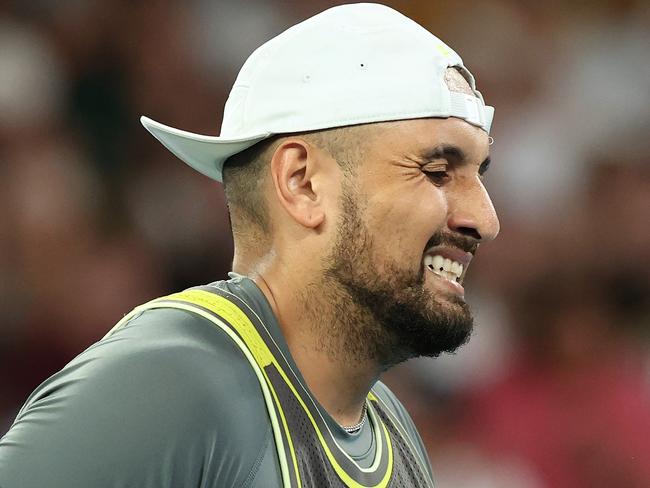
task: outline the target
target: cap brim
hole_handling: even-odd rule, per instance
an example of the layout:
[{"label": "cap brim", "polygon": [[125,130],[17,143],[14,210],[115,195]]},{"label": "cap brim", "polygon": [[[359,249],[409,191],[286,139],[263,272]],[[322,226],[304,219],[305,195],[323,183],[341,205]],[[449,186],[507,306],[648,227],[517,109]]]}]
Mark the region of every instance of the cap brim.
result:
[{"label": "cap brim", "polygon": [[155,121],[143,115],[140,119],[143,126],[168,149],[175,155],[190,166],[201,173],[217,181],[222,181],[222,168],[226,159],[248,148],[272,135],[268,133],[242,138],[231,139],[222,137],[197,134],[170,127]]}]

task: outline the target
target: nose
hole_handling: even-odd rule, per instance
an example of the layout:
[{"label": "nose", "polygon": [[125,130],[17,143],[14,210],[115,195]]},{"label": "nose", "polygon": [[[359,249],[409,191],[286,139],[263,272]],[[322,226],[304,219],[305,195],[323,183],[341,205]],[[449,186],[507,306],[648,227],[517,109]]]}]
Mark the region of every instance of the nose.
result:
[{"label": "nose", "polygon": [[462,185],[449,201],[448,226],[450,230],[475,239],[481,242],[491,241],[499,234],[500,226],[498,218],[490,197],[486,189],[480,179],[476,178],[470,185]]}]

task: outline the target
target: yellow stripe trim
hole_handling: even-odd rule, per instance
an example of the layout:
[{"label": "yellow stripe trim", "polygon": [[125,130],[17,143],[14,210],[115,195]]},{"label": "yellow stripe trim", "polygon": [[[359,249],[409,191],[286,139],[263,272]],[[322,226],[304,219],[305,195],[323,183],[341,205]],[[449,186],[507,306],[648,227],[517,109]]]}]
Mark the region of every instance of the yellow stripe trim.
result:
[{"label": "yellow stripe trim", "polygon": [[[203,290],[190,290],[178,293],[157,300],[179,300],[198,305],[215,313],[231,324],[239,333],[257,362],[262,369],[270,364],[274,365],[300,404],[310,420],[325,452],[333,468],[344,483],[350,488],[385,488],[388,484],[392,475],[393,463],[393,451],[389,433],[382,422],[382,429],[387,446],[388,464],[384,477],[375,485],[364,485],[356,481],[340,466],[331,452],[313,416],[301,397],[247,316],[235,304],[223,297]],[[282,415],[283,425],[288,438],[291,439],[283,412]],[[292,444],[291,449],[295,469],[298,470]],[[281,413],[282,409],[278,402],[278,408]],[[377,455],[382,454],[377,450]]]},{"label": "yellow stripe trim", "polygon": [[[154,308],[176,308],[196,313],[216,324],[227,333],[244,352],[260,381],[268,408],[276,440],[282,473],[285,487],[289,486],[288,463],[284,452],[281,434],[277,431],[279,423],[271,406],[271,394],[276,403],[289,444],[293,465],[298,483],[302,487],[291,435],[282,408],[266,374],[264,367],[273,364],[304,410],[311,422],[322,446],[333,468],[344,483],[350,488],[385,488],[390,480],[393,468],[393,451],[391,439],[386,427],[379,419],[387,446],[388,464],[384,477],[375,485],[364,485],[356,481],[340,466],[331,452],[312,414],[250,320],[239,307],[224,297],[202,290],[189,290],[153,300],[136,308],[122,319],[105,337],[109,336],[139,313]],[[247,347],[242,347],[241,341],[227,326],[203,310],[191,306],[197,305],[213,312],[228,322],[237,330]],[[377,401],[377,397],[370,391],[367,399]],[[183,301],[189,305],[174,302],[169,300]],[[382,454],[379,448],[376,453],[377,458]],[[261,381],[261,375],[267,381]],[[254,366],[251,359],[256,363]]]},{"label": "yellow stripe trim", "polygon": [[[137,307],[116,324],[104,337],[104,339],[108,337],[131,320],[136,315],[144,311],[159,308],[171,308],[183,310],[197,314],[212,322],[229,335],[241,350],[252,367],[260,383],[272,426],[278,454],[284,488],[291,488],[290,479],[284,446],[279,423],[272,405],[271,394],[276,400],[284,429],[288,434],[288,428],[284,414],[280,406],[275,391],[269,387],[270,383],[264,370],[259,365],[247,347],[237,335],[225,324],[209,313],[193,305],[166,301],[169,297],[159,298]],[[287,435],[292,456],[292,462],[298,482],[298,487],[302,486],[291,437]]]}]

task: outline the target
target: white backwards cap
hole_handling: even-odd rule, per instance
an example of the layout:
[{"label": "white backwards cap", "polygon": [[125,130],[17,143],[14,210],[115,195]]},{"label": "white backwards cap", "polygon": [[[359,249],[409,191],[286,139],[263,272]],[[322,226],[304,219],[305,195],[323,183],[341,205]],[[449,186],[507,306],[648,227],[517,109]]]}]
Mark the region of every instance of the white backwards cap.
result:
[{"label": "white backwards cap", "polygon": [[[220,136],[201,135],[166,126],[146,117],[140,117],[143,126],[174,154],[198,171],[217,181],[222,181],[222,169],[226,159],[275,134],[294,133],[367,123],[433,117],[438,118],[459,117],[489,133],[494,111],[493,107],[486,106],[471,74],[464,66],[461,58],[449,47],[417,23],[388,7],[376,4],[352,4],[331,8],[288,29],[255,50],[243,65],[226,102]],[[444,77],[448,67],[457,67],[473,89],[474,96],[448,90]]]}]

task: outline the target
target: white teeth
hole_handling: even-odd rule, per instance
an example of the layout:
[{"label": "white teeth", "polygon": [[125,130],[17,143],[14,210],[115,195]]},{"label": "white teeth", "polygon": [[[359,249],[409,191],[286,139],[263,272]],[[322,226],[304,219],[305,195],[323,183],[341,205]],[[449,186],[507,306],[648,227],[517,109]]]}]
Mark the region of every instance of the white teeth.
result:
[{"label": "white teeth", "polygon": [[423,264],[431,269],[434,273],[451,281],[459,281],[464,269],[463,265],[448,258],[445,258],[439,255],[424,255]]},{"label": "white teeth", "polygon": [[433,258],[433,266],[434,270],[439,271],[443,269],[444,259],[443,257],[439,255],[435,255]]}]

